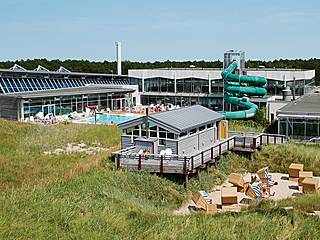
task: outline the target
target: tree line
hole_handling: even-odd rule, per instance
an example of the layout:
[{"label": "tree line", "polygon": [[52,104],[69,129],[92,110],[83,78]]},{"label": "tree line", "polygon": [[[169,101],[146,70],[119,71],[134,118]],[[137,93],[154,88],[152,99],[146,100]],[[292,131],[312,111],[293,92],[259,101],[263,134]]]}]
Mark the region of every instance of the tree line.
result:
[{"label": "tree line", "polygon": [[[71,60],[69,59],[64,61],[58,60],[36,59],[28,60],[6,61],[0,62],[0,68],[5,69],[12,67],[15,63],[29,70],[35,69],[39,65],[53,71],[62,66],[74,72],[104,73],[111,74],[117,72],[117,63],[114,61],[107,61],[99,62],[84,60]],[[223,64],[220,60],[212,61],[172,61],[168,60],[166,61],[142,62],[124,61],[122,65],[123,67],[123,74],[127,74],[129,69],[141,69],[164,68],[187,68],[191,67],[204,68],[223,68]],[[270,61],[250,60],[246,61],[246,67],[251,68],[258,68],[259,66],[263,66],[267,68],[281,68],[312,69],[316,69],[316,75],[315,79],[317,84],[320,84],[320,59],[315,58],[311,58],[306,60],[302,59],[289,60],[287,59],[282,59]]]}]

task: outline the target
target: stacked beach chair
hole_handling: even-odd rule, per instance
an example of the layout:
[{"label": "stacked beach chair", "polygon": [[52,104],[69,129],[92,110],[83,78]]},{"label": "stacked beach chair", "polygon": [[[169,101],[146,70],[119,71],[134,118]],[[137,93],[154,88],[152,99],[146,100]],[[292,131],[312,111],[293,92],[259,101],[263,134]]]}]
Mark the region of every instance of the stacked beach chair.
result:
[{"label": "stacked beach chair", "polygon": [[304,171],[304,164],[292,163],[289,167],[289,180],[294,182],[298,184],[299,188],[299,190],[303,192],[304,193],[316,192],[320,192],[320,184],[319,179],[313,176],[313,172],[311,171]]},{"label": "stacked beach chair", "polygon": [[217,212],[217,208],[216,204],[214,204],[212,199],[210,198],[208,193],[204,191],[199,191],[195,193],[192,199],[194,202],[197,208],[205,211],[208,213],[215,213]]}]

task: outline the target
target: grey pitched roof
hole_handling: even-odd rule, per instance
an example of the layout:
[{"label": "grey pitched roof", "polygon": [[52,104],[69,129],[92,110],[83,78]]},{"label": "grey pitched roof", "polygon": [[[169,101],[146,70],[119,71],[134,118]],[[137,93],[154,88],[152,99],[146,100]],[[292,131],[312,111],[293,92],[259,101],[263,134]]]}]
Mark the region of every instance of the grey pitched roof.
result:
[{"label": "grey pitched roof", "polygon": [[117,124],[117,126],[121,129],[123,129],[133,127],[141,124],[145,122],[145,120],[146,116],[142,116],[140,117],[134,118],[130,120]]},{"label": "grey pitched roof", "polygon": [[[161,127],[170,131],[178,134],[182,132],[208,124],[219,120],[224,119],[224,115],[199,105],[193,105],[195,106],[186,107],[164,112],[149,114],[149,121],[151,120]],[[135,126],[135,125],[140,124],[144,122],[146,116],[142,116],[137,118],[118,124],[118,127],[122,129]]]},{"label": "grey pitched roof", "polygon": [[195,106],[186,107],[170,111],[151,114],[149,116],[150,120],[152,120],[156,123],[166,126],[173,131],[178,133],[187,131],[194,128],[223,119],[225,117],[219,113],[202,106],[198,105],[193,105]]},{"label": "grey pitched roof", "polygon": [[305,95],[294,101],[293,101],[281,108],[277,111],[277,116],[278,114],[293,115],[320,115],[320,94],[319,92],[315,92],[310,94]]}]

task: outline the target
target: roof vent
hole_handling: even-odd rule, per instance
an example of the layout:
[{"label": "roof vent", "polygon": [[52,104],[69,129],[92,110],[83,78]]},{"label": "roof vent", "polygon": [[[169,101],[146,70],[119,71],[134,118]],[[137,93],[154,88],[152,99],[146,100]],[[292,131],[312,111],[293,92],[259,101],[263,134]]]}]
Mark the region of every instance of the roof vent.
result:
[{"label": "roof vent", "polygon": [[60,66],[58,70],[57,71],[57,72],[64,73],[70,73],[71,71],[62,66]]},{"label": "roof vent", "polygon": [[15,65],[9,69],[11,70],[16,71],[28,71],[26,69],[21,66],[17,64],[13,64]]},{"label": "roof vent", "polygon": [[41,72],[49,72],[49,70],[44,67],[40,65],[37,65],[39,66],[35,69],[34,70],[34,71]]}]

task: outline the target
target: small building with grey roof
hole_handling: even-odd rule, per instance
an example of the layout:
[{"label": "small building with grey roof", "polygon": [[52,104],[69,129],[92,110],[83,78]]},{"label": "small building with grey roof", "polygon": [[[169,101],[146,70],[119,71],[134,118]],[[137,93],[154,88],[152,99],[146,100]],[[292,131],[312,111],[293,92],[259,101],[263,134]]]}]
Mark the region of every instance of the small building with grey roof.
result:
[{"label": "small building with grey roof", "polygon": [[220,140],[219,124],[224,117],[223,115],[200,105],[196,105],[177,109],[171,111],[155,113],[137,118],[120,124],[118,126],[122,131],[122,149],[129,148],[135,146],[136,153],[146,151],[150,154],[161,154],[167,152],[177,155],[191,155],[209,148]]},{"label": "small building with grey roof", "polygon": [[286,105],[278,110],[276,114],[278,119],[278,133],[294,139],[300,139],[307,140],[311,138],[320,136],[320,90],[314,90],[314,91],[297,99],[297,100],[291,102]]}]

